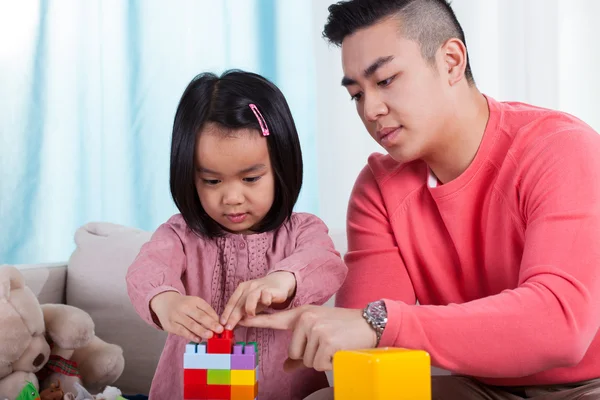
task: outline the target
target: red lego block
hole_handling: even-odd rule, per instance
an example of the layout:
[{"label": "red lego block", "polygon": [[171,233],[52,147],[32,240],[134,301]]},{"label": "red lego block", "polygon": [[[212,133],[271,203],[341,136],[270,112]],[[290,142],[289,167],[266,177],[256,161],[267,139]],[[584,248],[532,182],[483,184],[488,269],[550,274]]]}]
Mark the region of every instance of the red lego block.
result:
[{"label": "red lego block", "polygon": [[207,378],[207,370],[203,369],[184,369],[184,385],[189,384],[195,385],[196,384],[201,384],[205,385],[208,383]]},{"label": "red lego block", "polygon": [[220,400],[231,400],[231,390],[229,385],[207,385],[204,393],[204,397],[200,397],[203,399]]},{"label": "red lego block", "polygon": [[231,330],[226,330],[220,334],[216,334],[212,338],[208,339],[207,346],[207,353],[212,354],[232,354],[233,346],[234,342],[233,333]]},{"label": "red lego block", "polygon": [[207,388],[208,384],[184,384],[184,399],[188,400],[206,399]]}]

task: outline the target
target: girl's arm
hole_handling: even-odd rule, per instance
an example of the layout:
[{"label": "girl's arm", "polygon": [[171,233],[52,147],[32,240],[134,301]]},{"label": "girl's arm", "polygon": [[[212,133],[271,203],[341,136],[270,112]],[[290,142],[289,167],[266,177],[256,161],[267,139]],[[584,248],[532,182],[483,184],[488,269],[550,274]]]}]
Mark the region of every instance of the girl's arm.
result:
[{"label": "girl's arm", "polygon": [[289,307],[296,307],[305,304],[315,304],[320,305],[324,303],[336,293],[344,281],[347,273],[347,268],[329,235],[327,226],[316,216],[305,213],[297,213],[292,216],[291,225],[291,237],[295,242],[295,247],[291,255],[273,265],[268,274],[283,271],[292,273],[296,280],[296,289],[295,294],[289,303]]},{"label": "girl's arm", "polygon": [[126,278],[128,294],[134,307],[139,315],[148,323],[160,329],[162,328],[150,307],[150,301],[159,294],[168,291],[173,291],[185,295],[186,291],[182,282],[181,277],[186,269],[186,259],[180,234],[183,230],[182,222],[174,221],[174,217],[166,223],[161,225],[152,236],[149,242],[145,243],[127,272]]}]

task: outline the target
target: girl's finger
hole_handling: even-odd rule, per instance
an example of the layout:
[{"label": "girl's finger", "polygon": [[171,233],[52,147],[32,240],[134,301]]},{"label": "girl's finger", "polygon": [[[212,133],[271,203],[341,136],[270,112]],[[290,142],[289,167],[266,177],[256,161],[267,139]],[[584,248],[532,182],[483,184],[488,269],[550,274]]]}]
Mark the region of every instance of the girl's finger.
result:
[{"label": "girl's finger", "polygon": [[194,323],[199,325],[206,330],[207,329],[211,331],[211,337],[213,332],[221,333],[223,331],[223,327],[218,323],[218,320],[210,316],[203,310],[195,309],[188,313],[183,320],[184,325],[189,327],[191,323],[188,321],[193,321]]},{"label": "girl's finger", "polygon": [[216,321],[220,320],[215,310],[203,299],[199,297],[195,297],[195,304],[194,302],[195,307],[203,311],[210,317]]},{"label": "girl's finger", "polygon": [[234,310],[240,299],[244,293],[244,287],[241,285],[236,288],[236,289],[230,298],[224,309],[220,321],[221,324],[224,325],[228,324],[231,316]]},{"label": "girl's finger", "polygon": [[176,323],[175,322],[173,331],[170,333],[172,333],[185,338],[189,341],[197,343],[199,343],[203,340],[184,326],[178,323]]},{"label": "girl's finger", "polygon": [[232,311],[225,325],[226,329],[231,330],[239,323],[243,316],[243,308],[246,301],[246,294],[244,293],[238,300],[234,306]]}]

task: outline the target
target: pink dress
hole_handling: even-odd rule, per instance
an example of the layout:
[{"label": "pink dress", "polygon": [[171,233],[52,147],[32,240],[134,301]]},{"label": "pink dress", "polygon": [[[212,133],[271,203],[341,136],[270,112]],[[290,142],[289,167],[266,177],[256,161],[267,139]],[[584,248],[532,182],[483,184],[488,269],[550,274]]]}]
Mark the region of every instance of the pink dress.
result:
[{"label": "pink dress", "polygon": [[[346,276],[347,268],[335,248],[324,223],[312,214],[296,213],[276,231],[250,235],[231,234],[215,239],[204,239],[191,232],[180,214],[175,215],[157,229],[150,241],[143,246],[127,273],[127,287],[132,304],[143,319],[160,330],[149,308],[149,302],[154,296],[165,291],[175,291],[204,298],[220,316],[228,300],[238,285],[242,282],[263,277],[272,272],[287,271],[294,273],[297,281],[297,291],[290,308],[306,304],[323,304],[339,289]],[[259,375],[259,400],[301,399],[319,389],[328,386],[326,374],[310,369],[305,369],[292,373],[286,373],[282,369],[291,336],[291,332],[238,327],[234,332],[236,341],[257,342],[260,354]],[[183,399],[183,356],[187,339],[169,334],[151,386],[150,400]]]}]

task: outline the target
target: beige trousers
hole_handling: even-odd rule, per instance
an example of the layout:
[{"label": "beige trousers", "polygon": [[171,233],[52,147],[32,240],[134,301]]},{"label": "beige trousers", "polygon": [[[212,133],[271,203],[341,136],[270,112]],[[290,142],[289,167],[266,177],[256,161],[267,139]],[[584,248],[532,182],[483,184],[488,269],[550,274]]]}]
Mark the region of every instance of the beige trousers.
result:
[{"label": "beige trousers", "polygon": [[[600,379],[596,379],[572,384],[505,388],[488,386],[470,378],[457,376],[432,376],[432,400],[521,400],[525,399],[544,400],[600,400]],[[325,388],[305,398],[304,400],[333,400],[333,388]]]}]

